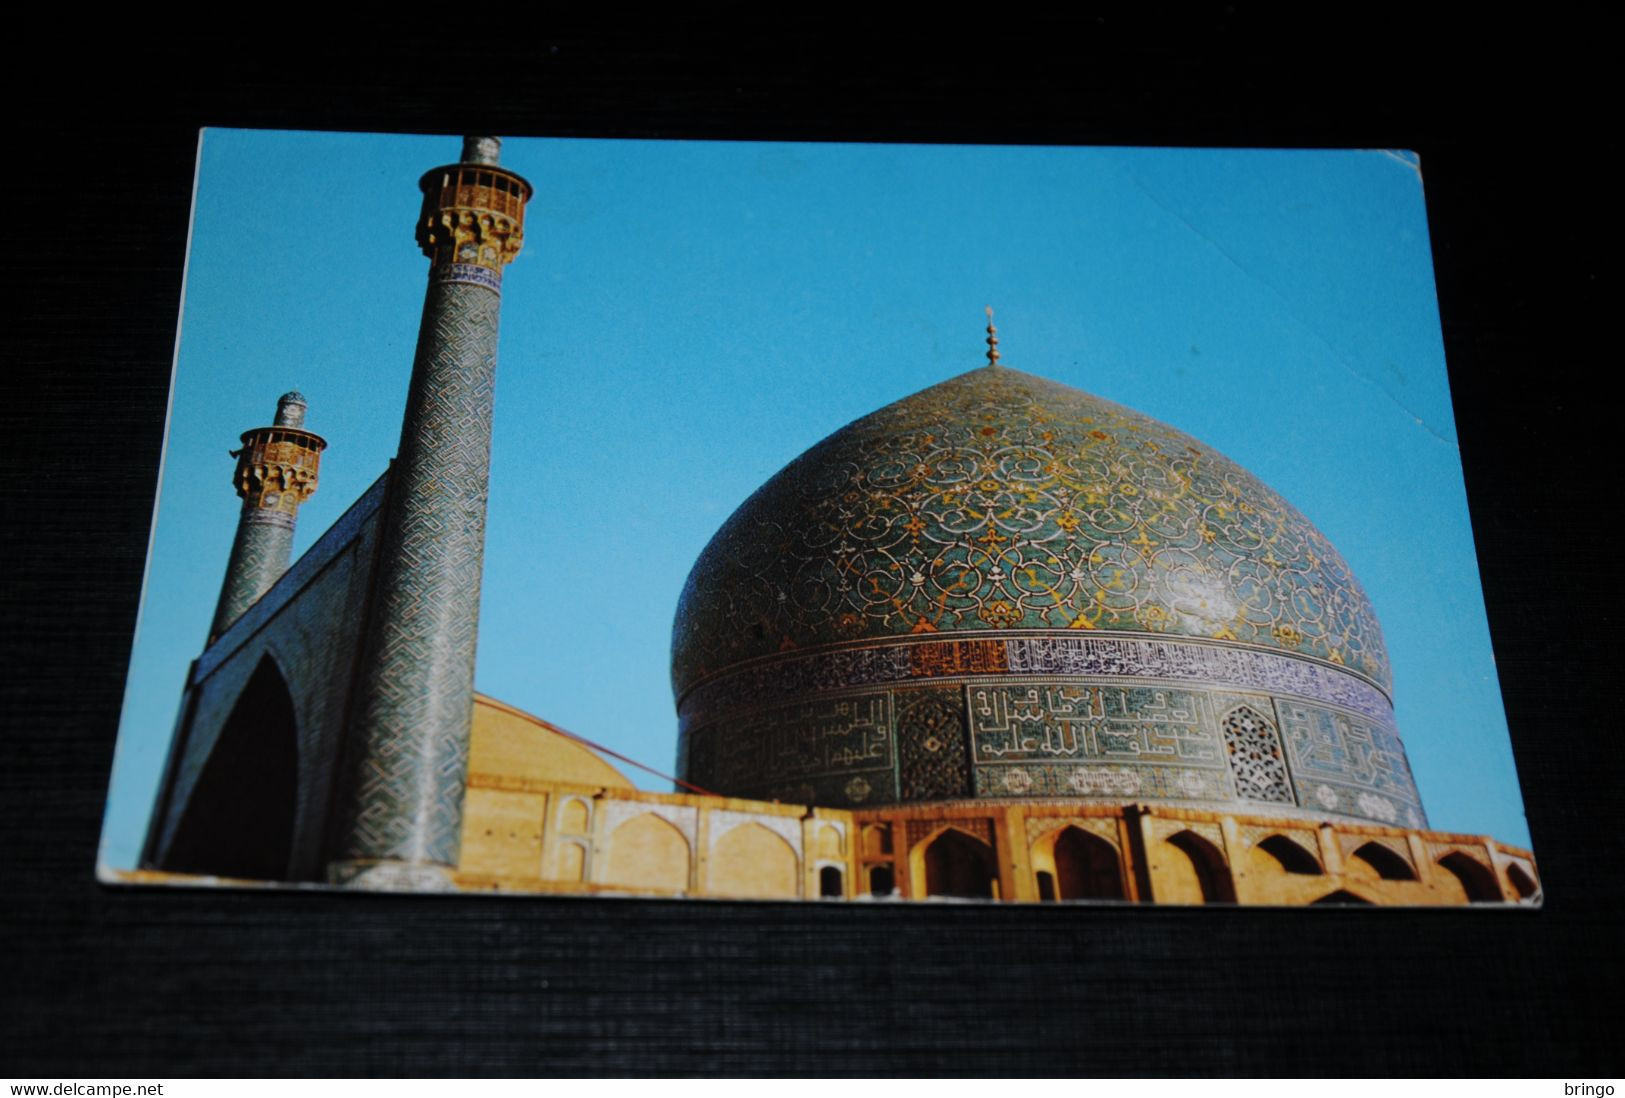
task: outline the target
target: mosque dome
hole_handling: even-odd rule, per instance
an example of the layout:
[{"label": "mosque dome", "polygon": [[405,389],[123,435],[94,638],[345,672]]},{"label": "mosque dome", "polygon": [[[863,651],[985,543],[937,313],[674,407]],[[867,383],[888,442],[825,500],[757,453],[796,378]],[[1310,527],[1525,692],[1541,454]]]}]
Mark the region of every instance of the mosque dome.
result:
[{"label": "mosque dome", "polygon": [[991,796],[1148,797],[1208,805],[1248,800],[1392,822],[1421,814],[1393,724],[1390,674],[1380,630],[1367,597],[1334,547],[1304,516],[1253,475],[1198,440],[1130,409],[1031,374],[992,364],[948,380],[861,418],[812,447],[763,485],[722,525],[693,568],[679,602],[672,648],[685,780],[728,794],[844,804]]}]

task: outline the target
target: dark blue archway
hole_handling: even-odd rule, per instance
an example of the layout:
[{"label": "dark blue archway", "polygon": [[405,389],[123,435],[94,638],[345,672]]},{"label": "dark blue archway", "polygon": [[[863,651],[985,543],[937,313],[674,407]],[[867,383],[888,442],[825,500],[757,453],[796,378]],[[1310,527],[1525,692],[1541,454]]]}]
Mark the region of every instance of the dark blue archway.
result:
[{"label": "dark blue archway", "polygon": [[297,730],[291,694],[270,656],[262,659],[229,716],[193,790],[160,868],[173,871],[266,880],[286,879],[291,854],[297,798]]}]

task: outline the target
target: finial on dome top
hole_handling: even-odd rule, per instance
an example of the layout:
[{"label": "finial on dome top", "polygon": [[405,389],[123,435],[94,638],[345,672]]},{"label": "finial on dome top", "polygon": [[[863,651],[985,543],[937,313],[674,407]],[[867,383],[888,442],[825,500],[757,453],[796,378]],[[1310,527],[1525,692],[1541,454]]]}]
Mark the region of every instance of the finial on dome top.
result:
[{"label": "finial on dome top", "polygon": [[998,344],[997,330],[993,323],[994,309],[990,306],[986,306],[986,312],[988,319],[986,342],[988,346],[987,357],[989,367],[999,367],[1000,353],[997,348]]}]

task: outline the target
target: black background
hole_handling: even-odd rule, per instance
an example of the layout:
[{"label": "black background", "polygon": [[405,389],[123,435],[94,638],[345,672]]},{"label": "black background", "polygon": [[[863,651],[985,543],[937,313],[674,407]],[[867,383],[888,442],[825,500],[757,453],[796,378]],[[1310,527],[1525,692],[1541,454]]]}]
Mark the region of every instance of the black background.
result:
[{"label": "black background", "polygon": [[[1581,1079],[1619,1073],[1620,831],[1617,691],[1604,673],[1618,647],[1612,513],[1619,506],[1617,418],[1599,383],[1617,371],[1598,324],[1617,206],[1604,200],[1600,153],[1618,126],[1603,97],[1602,30],[1578,23],[1426,27],[1393,12],[1305,18],[1210,7],[1203,14],[1140,19],[1102,8],[1053,24],[1000,11],[880,37],[867,14],[788,22],[774,31],[675,22],[624,33],[513,27],[493,10],[392,17],[422,33],[400,43],[308,25],[256,41],[164,39],[153,26],[94,52],[57,26],[29,70],[12,70],[5,181],[8,374],[3,427],[3,838],[4,1074],[55,1078],[211,1074],[1539,1074]],[[204,125],[556,135],[1124,144],[1403,147],[1422,153],[1451,381],[1495,649],[1547,903],[1543,911],[1112,910],[731,904],[183,892],[99,887],[91,872],[146,549],[177,314],[197,127]],[[366,262],[339,242],[311,242],[321,262]]]}]

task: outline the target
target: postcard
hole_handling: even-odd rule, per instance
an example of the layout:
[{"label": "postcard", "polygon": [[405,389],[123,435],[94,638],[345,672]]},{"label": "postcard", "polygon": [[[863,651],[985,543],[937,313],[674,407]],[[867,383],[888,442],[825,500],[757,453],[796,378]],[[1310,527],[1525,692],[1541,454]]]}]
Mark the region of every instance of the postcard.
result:
[{"label": "postcard", "polygon": [[135,884],[843,902],[1538,906],[1541,900],[1486,626],[1434,294],[1422,164],[1407,151],[912,146],[411,136],[208,129],[202,135],[160,490],[99,860],[102,881]]}]

